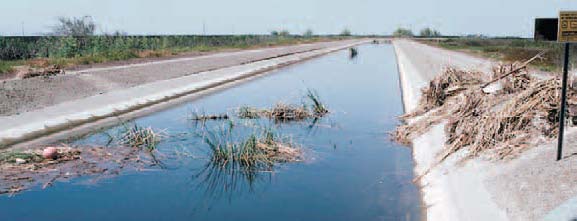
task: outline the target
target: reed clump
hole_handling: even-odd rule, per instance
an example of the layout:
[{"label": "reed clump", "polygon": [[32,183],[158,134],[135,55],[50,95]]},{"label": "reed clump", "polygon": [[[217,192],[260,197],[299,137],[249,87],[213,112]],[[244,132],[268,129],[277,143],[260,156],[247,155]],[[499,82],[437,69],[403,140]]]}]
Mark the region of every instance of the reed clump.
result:
[{"label": "reed clump", "polygon": [[268,169],[277,163],[299,161],[301,156],[301,151],[293,144],[280,136],[269,129],[265,129],[260,132],[254,132],[237,140],[233,134],[233,126],[229,126],[217,132],[207,132],[204,137],[204,141],[210,149],[210,160],[212,164],[222,167],[232,167],[237,166],[243,170],[263,170]]},{"label": "reed clump", "polygon": [[349,48],[349,54],[350,58],[355,58],[358,54],[358,49],[354,48]]},{"label": "reed clump", "polygon": [[239,108],[237,112],[237,116],[242,119],[254,119],[263,117],[280,121],[298,121],[310,118],[319,118],[324,116],[329,113],[329,111],[325,104],[321,100],[317,92],[309,89],[305,97],[306,99],[304,104],[300,105],[278,103],[270,109],[261,109],[245,106]]},{"label": "reed clump", "polygon": [[131,125],[124,125],[124,130],[121,134],[118,141],[122,145],[134,148],[143,149],[149,151],[155,150],[162,137],[162,132],[156,131],[150,127],[142,127],[137,124]]},{"label": "reed clump", "polygon": [[199,121],[218,120],[224,120],[229,119],[229,118],[228,114],[211,114],[201,113],[197,111],[193,111],[195,112],[191,112],[191,115],[189,119],[195,121]]}]

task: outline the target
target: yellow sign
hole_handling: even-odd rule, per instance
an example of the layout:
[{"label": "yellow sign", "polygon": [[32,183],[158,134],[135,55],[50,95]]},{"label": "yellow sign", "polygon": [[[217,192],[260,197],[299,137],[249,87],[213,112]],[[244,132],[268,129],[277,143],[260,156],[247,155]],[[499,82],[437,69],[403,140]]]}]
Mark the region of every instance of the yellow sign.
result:
[{"label": "yellow sign", "polygon": [[561,42],[577,42],[577,11],[561,11],[559,15],[558,41]]}]

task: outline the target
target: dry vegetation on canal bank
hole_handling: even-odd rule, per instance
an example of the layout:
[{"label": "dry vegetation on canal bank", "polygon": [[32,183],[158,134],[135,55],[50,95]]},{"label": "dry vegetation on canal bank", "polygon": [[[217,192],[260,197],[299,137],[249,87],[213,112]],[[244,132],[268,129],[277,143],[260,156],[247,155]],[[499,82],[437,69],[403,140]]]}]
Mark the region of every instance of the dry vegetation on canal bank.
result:
[{"label": "dry vegetation on canal bank", "polygon": [[[446,136],[444,151],[438,157],[438,162],[442,161],[452,154],[462,149],[466,149],[469,157],[487,154],[492,158],[501,159],[514,157],[529,147],[554,137],[557,133],[560,79],[553,77],[543,79],[536,77],[525,68],[515,71],[517,67],[513,65],[509,65],[495,68],[493,73],[486,73],[448,68],[442,73],[433,79],[422,91],[423,95],[416,110],[401,117],[409,123],[399,126],[392,136],[401,143],[408,144],[414,139],[428,130],[433,126],[443,122],[447,122],[445,129]],[[573,121],[577,116],[577,91],[573,88],[568,91],[569,110],[567,116]],[[501,88],[495,91],[485,90],[483,86],[492,79],[501,79],[497,81]],[[512,70],[514,74],[505,77]]]}]

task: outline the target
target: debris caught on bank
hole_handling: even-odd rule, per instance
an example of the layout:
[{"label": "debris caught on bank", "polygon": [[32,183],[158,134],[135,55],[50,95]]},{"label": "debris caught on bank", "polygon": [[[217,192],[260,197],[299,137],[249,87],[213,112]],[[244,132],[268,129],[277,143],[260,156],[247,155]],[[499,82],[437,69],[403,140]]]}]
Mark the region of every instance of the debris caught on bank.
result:
[{"label": "debris caught on bank", "polygon": [[422,89],[421,99],[420,97],[419,105],[414,112],[404,115],[403,118],[408,118],[421,115],[435,108],[443,106],[448,98],[454,96],[459,93],[472,87],[479,85],[482,81],[484,73],[475,71],[469,71],[461,70],[451,67],[447,67],[442,74],[438,75],[432,80],[430,81],[428,86]]},{"label": "debris caught on bank", "polygon": [[[518,65],[514,64],[493,68],[493,80],[483,81],[491,75],[485,73],[460,70],[453,68],[447,68],[444,72],[433,79],[428,86],[422,90],[422,96],[418,107],[412,112],[401,116],[406,120],[407,124],[399,126],[392,135],[393,139],[404,144],[410,144],[412,140],[427,131],[434,125],[445,123],[445,132],[446,136],[445,149],[438,158],[439,162],[443,161],[453,153],[465,149],[467,159],[485,153],[496,159],[513,158],[532,144],[555,137],[558,132],[558,109],[560,98],[560,79],[556,77],[538,78],[531,76],[526,68],[528,61]],[[571,88],[568,92],[568,110],[577,109],[577,91]],[[485,85],[500,82],[503,87],[496,93],[486,93],[482,90]],[[577,120],[577,111],[568,111],[568,118]]]},{"label": "debris caught on bank", "polygon": [[64,70],[58,65],[53,65],[46,67],[42,68],[38,68],[27,66],[22,66],[16,67],[16,74],[17,78],[24,79],[36,77],[47,77],[54,76],[58,74],[64,74]]}]

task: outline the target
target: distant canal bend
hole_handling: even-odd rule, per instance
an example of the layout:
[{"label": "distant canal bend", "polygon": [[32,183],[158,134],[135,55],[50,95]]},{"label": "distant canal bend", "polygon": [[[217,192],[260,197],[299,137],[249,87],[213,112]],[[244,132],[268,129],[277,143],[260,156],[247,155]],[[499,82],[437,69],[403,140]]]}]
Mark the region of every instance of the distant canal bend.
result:
[{"label": "distant canal bend", "polygon": [[[4,195],[0,196],[0,220],[144,220],[380,220],[421,220],[421,202],[418,187],[413,184],[413,163],[410,149],[389,141],[387,133],[393,130],[399,122],[396,117],[403,113],[394,48],[389,45],[363,45],[357,47],[359,54],[351,58],[349,50],[344,50],[281,69],[250,82],[162,111],[135,120],[135,124],[164,130],[166,135],[157,148],[162,165],[146,171],[133,171],[96,180],[90,176],[73,179],[66,182],[56,182],[45,190],[40,186],[9,197]],[[218,114],[225,113],[234,114],[238,107],[245,106],[260,108],[270,107],[279,102],[300,104],[308,89],[315,90],[331,112],[326,117],[295,122],[276,122],[266,119],[231,119],[241,134],[251,133],[250,125],[258,125],[272,128],[275,132],[290,137],[304,152],[304,161],[278,164],[272,171],[261,171],[246,177],[219,171],[198,176],[207,164],[207,146],[198,135],[199,127],[214,128],[223,124],[224,120],[208,121],[201,126],[188,119],[193,111]],[[70,142],[76,146],[104,145],[107,141],[106,133],[98,132]],[[108,129],[114,134],[121,126]]]}]

